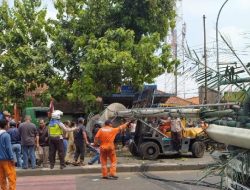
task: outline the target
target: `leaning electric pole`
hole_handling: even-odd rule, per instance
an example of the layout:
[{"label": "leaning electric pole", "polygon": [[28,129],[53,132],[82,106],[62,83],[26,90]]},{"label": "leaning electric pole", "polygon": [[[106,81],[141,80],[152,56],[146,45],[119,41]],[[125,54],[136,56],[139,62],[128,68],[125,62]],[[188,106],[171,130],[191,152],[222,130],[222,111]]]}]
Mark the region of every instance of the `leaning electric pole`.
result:
[{"label": "leaning electric pole", "polygon": [[[173,59],[177,59],[177,32],[176,27],[174,30],[173,28],[171,32],[172,34],[172,45],[173,55]],[[177,81],[178,83],[177,78],[177,73],[178,75],[177,70],[177,66],[175,63],[174,77],[175,75],[175,96],[177,96]]]},{"label": "leaning electric pole", "polygon": [[204,100],[204,104],[207,104],[207,57],[206,42],[206,24],[205,20],[206,18],[204,14],[203,16],[203,20],[204,36],[204,57],[205,73],[205,91]]}]

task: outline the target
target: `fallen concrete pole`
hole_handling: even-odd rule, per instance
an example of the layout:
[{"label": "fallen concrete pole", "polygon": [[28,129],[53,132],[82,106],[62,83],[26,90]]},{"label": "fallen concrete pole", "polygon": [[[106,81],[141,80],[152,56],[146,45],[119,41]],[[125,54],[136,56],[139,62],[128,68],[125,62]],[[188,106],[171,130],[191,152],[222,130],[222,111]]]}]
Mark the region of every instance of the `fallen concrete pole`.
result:
[{"label": "fallen concrete pole", "polygon": [[[228,106],[239,105],[236,103],[228,103],[214,104],[194,105],[175,107],[160,107],[140,108],[134,108],[128,109],[123,105],[119,103],[111,103],[100,115],[100,116],[99,120],[104,121],[110,118],[119,117],[134,117],[138,118],[149,117],[157,117],[166,116],[169,114],[172,116],[178,116],[184,115],[185,117],[192,118],[199,118],[200,116],[201,111],[200,107],[211,107]],[[208,113],[202,113],[205,114],[210,114],[210,112],[206,112]],[[231,114],[232,110],[228,110]],[[218,116],[218,113],[213,114]]]},{"label": "fallen concrete pole", "polygon": [[206,131],[209,137],[213,140],[218,142],[223,143],[227,145],[233,145],[242,148],[250,149],[250,130],[248,129],[231,127],[223,126],[222,125],[210,124]]},{"label": "fallen concrete pole", "polygon": [[159,108],[135,108],[131,109],[122,111],[118,111],[116,112],[116,116],[123,117],[135,117],[139,118],[146,117],[153,117],[166,116],[170,114],[172,116],[181,116],[182,114],[186,116],[197,118],[199,117],[200,109],[193,109],[189,108],[185,109],[177,109]]}]

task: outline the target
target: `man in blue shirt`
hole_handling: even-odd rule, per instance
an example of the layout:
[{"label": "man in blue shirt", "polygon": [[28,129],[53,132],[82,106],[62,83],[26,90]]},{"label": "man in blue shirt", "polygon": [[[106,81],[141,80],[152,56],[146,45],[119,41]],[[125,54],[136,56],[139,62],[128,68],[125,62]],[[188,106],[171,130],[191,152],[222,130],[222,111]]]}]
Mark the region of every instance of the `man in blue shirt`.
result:
[{"label": "man in blue shirt", "polygon": [[7,131],[11,138],[12,150],[14,155],[14,159],[16,163],[16,165],[17,167],[21,167],[22,160],[21,159],[21,139],[18,129],[16,127],[16,122],[14,121],[10,121],[9,124],[10,127]]},{"label": "man in blue shirt", "polygon": [[[8,124],[7,120],[3,119],[1,120],[0,121],[0,183],[1,189],[5,189],[14,190],[16,189],[16,173],[14,163],[14,159],[12,149],[10,136],[6,131]],[[7,188],[7,178],[9,183],[9,188]]]}]

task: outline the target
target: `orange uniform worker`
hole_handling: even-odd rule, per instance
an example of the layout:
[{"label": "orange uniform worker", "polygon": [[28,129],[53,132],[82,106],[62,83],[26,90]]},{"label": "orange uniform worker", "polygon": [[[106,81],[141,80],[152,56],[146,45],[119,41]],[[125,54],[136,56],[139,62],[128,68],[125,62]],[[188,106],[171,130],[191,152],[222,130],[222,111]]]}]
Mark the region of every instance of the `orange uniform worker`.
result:
[{"label": "orange uniform worker", "polygon": [[11,144],[11,140],[10,136],[6,131],[6,130],[8,127],[8,121],[4,119],[0,120],[0,186],[2,190],[16,190],[16,175],[15,166],[14,157]]},{"label": "orange uniform worker", "polygon": [[[100,144],[100,159],[102,167],[102,178],[105,179],[115,179],[119,178],[116,176],[116,167],[117,161],[115,149],[114,140],[117,134],[122,130],[128,127],[129,126],[129,122],[119,126],[120,127],[114,128],[112,126],[112,122],[111,120],[107,120],[105,123],[105,127],[104,125],[101,129],[99,129],[94,139],[94,144],[97,145],[98,145],[98,141]],[[110,173],[109,177],[108,178],[107,158],[109,158],[111,162]]]},{"label": "orange uniform worker", "polygon": [[171,130],[171,117],[168,117],[167,120],[163,120],[162,118],[159,128],[159,130],[164,134],[165,134]]}]

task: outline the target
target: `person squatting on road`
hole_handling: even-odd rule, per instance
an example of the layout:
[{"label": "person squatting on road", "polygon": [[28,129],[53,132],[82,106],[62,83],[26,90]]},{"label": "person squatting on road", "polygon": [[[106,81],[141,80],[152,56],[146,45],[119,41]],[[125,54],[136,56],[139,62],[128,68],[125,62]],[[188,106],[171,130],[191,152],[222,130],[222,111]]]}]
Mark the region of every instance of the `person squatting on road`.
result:
[{"label": "person squatting on road", "polygon": [[[8,128],[7,120],[3,119],[1,119],[0,122],[0,185],[2,190],[16,190],[16,175],[14,158],[12,150],[11,141],[10,135],[6,132],[7,126]],[[9,188],[7,188],[7,178],[8,180]]]},{"label": "person squatting on road", "polygon": [[[131,122],[128,122],[119,126],[120,127],[114,128],[112,126],[112,122],[111,120],[107,120],[102,128],[98,130],[98,131],[94,139],[94,145],[97,146],[100,142],[100,158],[102,169],[102,178],[105,179],[116,179],[119,177],[117,176],[116,175],[116,167],[117,161],[114,143],[114,140],[117,134],[128,127],[130,123]],[[110,174],[108,178],[107,158],[109,158],[111,162],[110,170]]]},{"label": "person squatting on road", "polygon": [[60,121],[61,115],[64,113],[58,110],[56,110],[52,113],[51,118],[52,118],[49,123],[48,130],[49,128],[49,153],[50,169],[53,169],[55,164],[55,162],[56,152],[58,151],[59,158],[60,162],[60,169],[62,169],[65,167],[64,154],[63,134],[63,131],[67,131],[68,132],[76,130],[78,128],[72,127],[74,128],[66,128],[64,124]]}]

